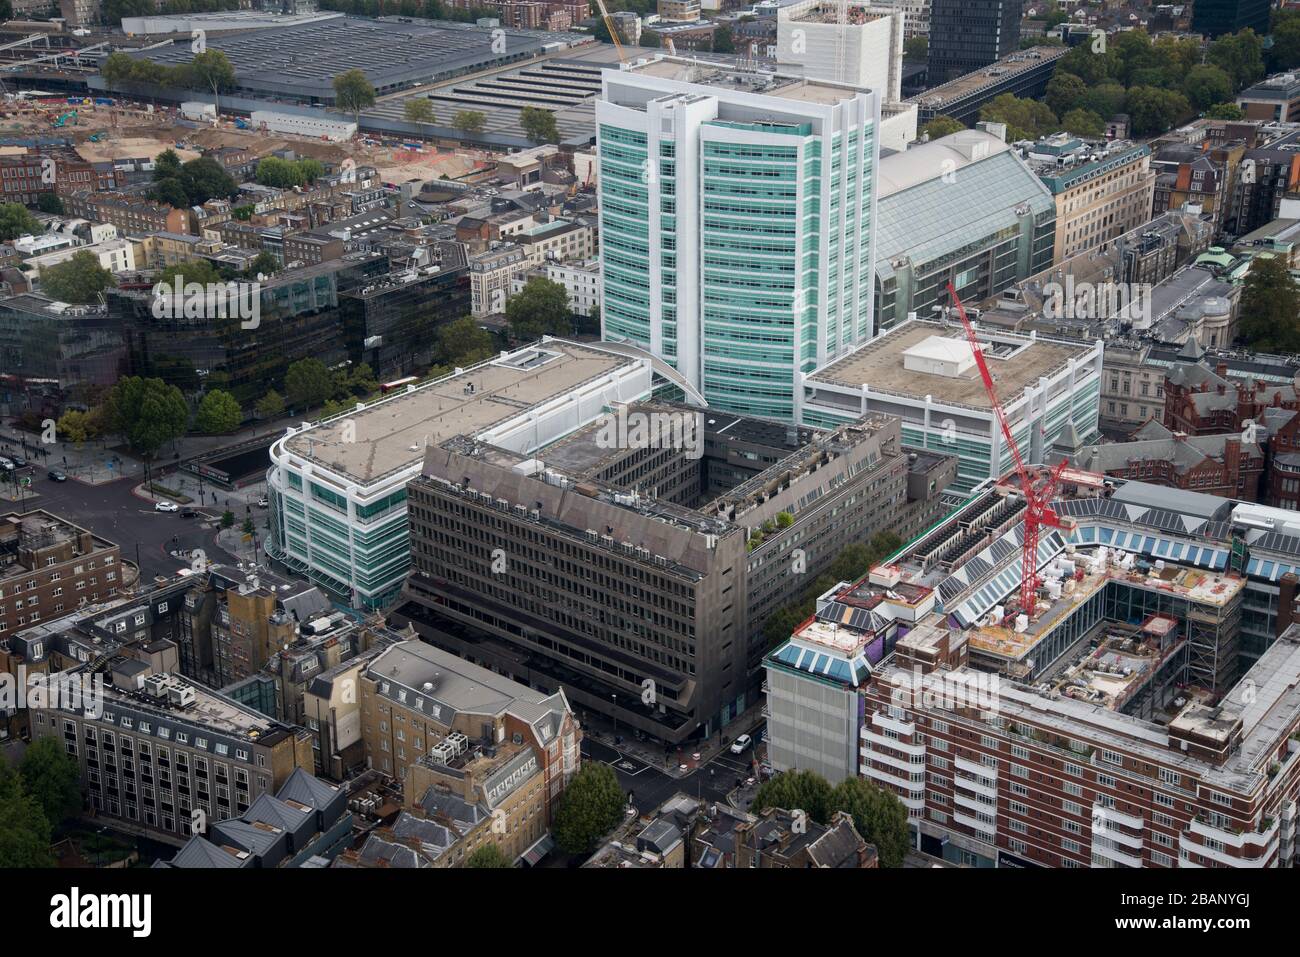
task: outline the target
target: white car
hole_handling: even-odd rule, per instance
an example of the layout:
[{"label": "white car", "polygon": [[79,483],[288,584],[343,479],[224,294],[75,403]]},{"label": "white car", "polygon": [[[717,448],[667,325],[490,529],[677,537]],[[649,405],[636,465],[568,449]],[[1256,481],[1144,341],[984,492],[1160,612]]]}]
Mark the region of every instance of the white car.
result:
[{"label": "white car", "polygon": [[736,754],[741,754],[749,748],[752,744],[752,738],[747,734],[742,734],[735,739],[730,748],[731,753]]},{"label": "white car", "polygon": [[179,511],[179,507],[176,503],[169,501],[157,501],[155,504],[155,510],[159,512],[164,512],[173,513]]}]

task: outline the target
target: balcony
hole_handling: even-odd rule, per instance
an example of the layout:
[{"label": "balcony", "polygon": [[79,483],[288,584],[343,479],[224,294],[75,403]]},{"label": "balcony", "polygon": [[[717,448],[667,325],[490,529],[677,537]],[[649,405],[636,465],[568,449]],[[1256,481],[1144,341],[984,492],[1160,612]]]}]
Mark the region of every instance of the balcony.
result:
[{"label": "balcony", "polygon": [[1094,822],[1100,814],[1104,820],[1112,824],[1118,824],[1134,830],[1142,830],[1145,826],[1144,818],[1123,812],[1115,808],[1095,803],[1092,808],[1092,815]]},{"label": "balcony", "polygon": [[901,752],[908,755],[923,757],[926,753],[926,748],[924,744],[909,744],[901,742],[896,739],[881,735],[869,729],[864,725],[861,731],[861,737],[875,745]]},{"label": "balcony", "polygon": [[996,787],[990,787],[982,782],[976,781],[969,778],[965,778],[959,775],[954,775],[954,784],[958,787],[964,788],[976,794],[982,795],[990,798],[996,800],[998,793]]},{"label": "balcony", "polygon": [[959,791],[955,791],[953,797],[955,804],[968,809],[974,814],[982,812],[990,815],[996,817],[997,811],[996,804],[988,804],[980,801],[976,798],[970,796]]},{"label": "balcony", "polygon": [[989,781],[996,785],[998,774],[997,768],[988,766],[960,757],[955,757],[955,764],[958,769],[985,781]]},{"label": "balcony", "polygon": [[861,774],[874,780],[889,784],[894,788],[910,794],[916,789],[925,787],[922,782],[914,782],[871,766],[865,762],[861,766]]},{"label": "balcony", "polygon": [[1101,839],[1092,841],[1092,853],[1094,857],[1102,857],[1108,860],[1126,867],[1139,868],[1143,866],[1141,857],[1130,854],[1116,848],[1108,846]]},{"label": "balcony", "polygon": [[972,816],[954,812],[952,816],[953,821],[976,831],[991,841],[995,840],[997,833],[996,823],[985,823]]},{"label": "balcony", "polygon": [[924,762],[911,762],[899,757],[863,746],[860,750],[860,757],[865,760],[874,760],[887,764],[900,770],[905,774],[909,774],[913,771],[924,770]]},{"label": "balcony", "polygon": [[876,727],[886,728],[895,731],[900,734],[911,735],[915,733],[915,722],[905,721],[894,718],[883,712],[874,712],[871,716],[871,724]]}]

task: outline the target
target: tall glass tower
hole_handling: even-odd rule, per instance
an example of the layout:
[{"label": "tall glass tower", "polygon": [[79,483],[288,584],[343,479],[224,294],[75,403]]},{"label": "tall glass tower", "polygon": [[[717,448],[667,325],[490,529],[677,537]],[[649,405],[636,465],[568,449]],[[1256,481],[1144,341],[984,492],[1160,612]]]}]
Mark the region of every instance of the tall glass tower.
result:
[{"label": "tall glass tower", "polygon": [[874,237],[880,108],[878,94],[844,85],[662,56],[604,74],[603,95],[597,105],[602,281],[602,333],[607,340],[633,342],[672,364],[720,410],[796,422],[802,398],[798,372],[809,372],[872,338]]}]

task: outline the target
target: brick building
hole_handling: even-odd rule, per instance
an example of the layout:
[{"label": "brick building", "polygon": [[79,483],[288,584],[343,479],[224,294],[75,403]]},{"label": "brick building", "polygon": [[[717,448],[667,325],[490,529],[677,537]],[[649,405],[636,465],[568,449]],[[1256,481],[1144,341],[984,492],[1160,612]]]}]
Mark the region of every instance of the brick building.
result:
[{"label": "brick building", "polygon": [[0,517],[0,640],[27,626],[69,614],[83,604],[110,599],[122,584],[119,547],[43,509],[23,513],[11,513]]}]

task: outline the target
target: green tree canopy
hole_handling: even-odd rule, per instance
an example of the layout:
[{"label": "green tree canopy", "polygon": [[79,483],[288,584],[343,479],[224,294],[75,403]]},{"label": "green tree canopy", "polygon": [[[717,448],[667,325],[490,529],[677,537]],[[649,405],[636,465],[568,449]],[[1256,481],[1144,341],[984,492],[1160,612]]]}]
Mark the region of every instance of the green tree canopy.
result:
[{"label": "green tree canopy", "polygon": [[1219,67],[1207,64],[1197,64],[1188,71],[1183,81],[1182,90],[1193,107],[1203,110],[1214,104],[1231,100],[1234,92],[1232,78]]},{"label": "green tree canopy", "polygon": [[1263,59],[1263,40],[1251,29],[1247,28],[1236,33],[1219,37],[1210,44],[1206,56],[1208,62],[1220,68],[1232,78],[1237,89],[1245,88],[1263,78],[1265,71]]},{"label": "green tree canopy", "polygon": [[332,375],[325,365],[317,358],[307,358],[298,361],[289,366],[284,379],[288,402],[303,411],[322,404],[333,395],[336,386]]},{"label": "green tree canopy", "polygon": [[8,242],[21,236],[35,234],[41,232],[41,225],[21,203],[5,203],[0,208],[0,241]]},{"label": "green tree canopy", "polygon": [[464,317],[440,327],[437,334],[437,362],[442,365],[453,366],[468,366],[491,357],[494,351],[492,335],[485,330],[471,317]]},{"label": "green tree canopy", "polygon": [[1063,129],[1077,136],[1099,138],[1105,136],[1105,121],[1093,111],[1081,109],[1073,109],[1063,115],[1060,122]]},{"label": "green tree canopy", "polygon": [[1133,132],[1139,135],[1152,135],[1165,132],[1191,114],[1191,107],[1185,96],[1178,92],[1147,86],[1137,86],[1129,90],[1127,101],[1127,111],[1130,116]]},{"label": "green tree canopy", "polygon": [[1231,102],[1216,103],[1205,110],[1205,117],[1210,119],[1223,120],[1240,120],[1245,118],[1245,113],[1242,108]]},{"label": "green tree canopy", "polygon": [[927,37],[918,35],[906,40],[904,46],[904,57],[908,59],[924,61],[928,56],[928,41]]},{"label": "green tree canopy", "polygon": [[1269,256],[1257,256],[1252,262],[1243,284],[1240,306],[1240,335],[1257,351],[1276,353],[1300,353],[1300,295],[1283,259]]},{"label": "green tree canopy", "polygon": [[1087,93],[1088,85],[1080,78],[1072,73],[1056,72],[1048,83],[1043,100],[1054,113],[1061,115],[1078,104]]},{"label": "green tree canopy", "polygon": [[255,410],[259,418],[266,419],[273,419],[283,415],[285,408],[284,398],[272,388],[257,402]]},{"label": "green tree canopy", "polygon": [[172,149],[168,148],[160,153],[155,159],[155,167],[151,176],[155,182],[173,178],[177,179],[181,176],[182,162],[178,154]]},{"label": "green tree canopy", "polygon": [[521,127],[530,140],[535,143],[556,143],[559,139],[559,134],[554,112],[545,109],[529,106],[522,109],[520,116],[520,123]]},{"label": "green tree canopy", "polygon": [[189,409],[179,388],[169,385],[159,378],[145,378],[134,376],[119,380],[108,395],[107,412],[113,428],[123,436],[133,450],[147,457],[152,457],[162,445],[184,435],[189,417]]},{"label": "green tree canopy", "polygon": [[506,302],[505,314],[512,333],[518,340],[529,341],[537,339],[544,335],[569,335],[573,331],[567,291],[563,285],[542,277],[533,277],[528,280],[522,290]]},{"label": "green tree canopy", "polygon": [[559,847],[568,854],[591,853],[600,839],[622,820],[626,801],[626,797],[612,769],[604,763],[585,763],[570,781],[561,797],[552,822],[552,832]]},{"label": "green tree canopy", "polygon": [[198,430],[207,434],[225,433],[235,431],[243,421],[243,414],[239,403],[230,393],[220,390],[211,390],[204,395],[197,410],[195,423]]},{"label": "green tree canopy", "polygon": [[186,191],[190,205],[199,205],[213,198],[231,199],[237,192],[237,185],[219,162],[210,157],[200,157],[183,164],[180,179]]},{"label": "green tree canopy", "polygon": [[96,416],[90,412],[72,409],[66,412],[57,420],[56,427],[58,433],[66,440],[74,442],[79,446],[86,441],[99,436],[99,429],[102,424],[102,416]]},{"label": "green tree canopy", "polygon": [[907,809],[895,794],[860,778],[852,777],[842,781],[830,792],[829,805],[832,814],[836,811],[844,811],[850,814],[861,837],[877,848],[880,867],[899,868],[903,866],[905,856],[910,846]]},{"label": "green tree canopy", "polygon": [[97,256],[87,250],[79,250],[66,260],[42,271],[39,281],[42,291],[52,299],[69,303],[88,303],[96,301],[99,294],[115,285],[113,273],[101,266]]},{"label": "green tree canopy", "polygon": [[718,53],[736,53],[736,48],[732,29],[728,25],[719,24],[715,29],[712,40],[712,51]]},{"label": "green tree canopy", "polygon": [[376,98],[376,90],[360,69],[351,69],[333,78],[333,87],[338,108],[353,115],[359,123],[359,112],[374,105]]},{"label": "green tree canopy", "polygon": [[1037,100],[1018,98],[1011,94],[1001,94],[980,109],[981,121],[1001,122],[1007,124],[1007,141],[1037,138],[1056,131],[1058,124],[1056,116],[1046,104]]},{"label": "green tree canopy", "polygon": [[224,281],[221,275],[213,264],[205,259],[196,258],[167,266],[160,272],[157,281],[170,286],[178,275],[183,283],[216,284]]},{"label": "green tree canopy", "polygon": [[482,131],[485,125],[486,117],[483,112],[474,110],[461,110],[456,113],[452,121],[453,128],[463,133],[477,133]]},{"label": "green tree canopy", "polygon": [[420,96],[408,100],[404,103],[403,110],[404,119],[409,122],[431,124],[436,121],[436,113],[432,103],[427,97]]},{"label": "green tree canopy", "polygon": [[38,210],[45,213],[53,215],[63,215],[66,211],[62,200],[57,194],[51,193],[43,193],[38,196],[37,203]]},{"label": "green tree canopy", "polygon": [[27,794],[21,775],[5,762],[0,760],[0,868],[41,868],[53,866],[54,860],[50,851],[51,827],[38,800]]},{"label": "green tree canopy", "polygon": [[923,126],[922,132],[932,140],[964,130],[966,126],[958,120],[950,116],[941,114],[936,116]]},{"label": "green tree canopy", "polygon": [[827,824],[832,810],[830,803],[832,788],[824,778],[812,771],[788,771],[774,776],[759,787],[749,809],[757,814],[771,807],[787,811],[803,810],[812,820],[820,824]]},{"label": "green tree canopy", "polygon": [[19,771],[26,794],[39,804],[47,821],[55,825],[79,814],[82,808],[82,795],[80,787],[79,769],[76,763],[67,753],[58,739],[51,737],[39,737],[28,746],[19,765]]},{"label": "green tree canopy", "polygon": [[511,864],[497,844],[489,842],[481,845],[467,858],[464,866],[468,868],[485,868],[498,869],[511,868]]},{"label": "green tree canopy", "polygon": [[206,50],[195,55],[190,64],[190,76],[196,88],[210,90],[215,94],[232,89],[237,85],[235,72],[225,53],[219,50]]}]

